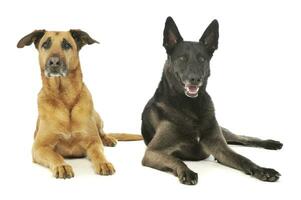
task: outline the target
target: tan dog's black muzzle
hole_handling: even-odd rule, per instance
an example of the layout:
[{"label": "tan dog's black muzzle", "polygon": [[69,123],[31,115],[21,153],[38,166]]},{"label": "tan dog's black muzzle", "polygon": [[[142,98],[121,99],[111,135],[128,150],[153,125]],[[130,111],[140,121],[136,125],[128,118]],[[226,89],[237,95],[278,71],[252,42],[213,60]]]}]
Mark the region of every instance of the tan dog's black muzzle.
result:
[{"label": "tan dog's black muzzle", "polygon": [[64,77],[66,76],[68,71],[64,61],[58,56],[56,55],[52,55],[54,56],[49,57],[46,63],[45,70],[45,75],[48,77],[60,77],[60,76]]}]

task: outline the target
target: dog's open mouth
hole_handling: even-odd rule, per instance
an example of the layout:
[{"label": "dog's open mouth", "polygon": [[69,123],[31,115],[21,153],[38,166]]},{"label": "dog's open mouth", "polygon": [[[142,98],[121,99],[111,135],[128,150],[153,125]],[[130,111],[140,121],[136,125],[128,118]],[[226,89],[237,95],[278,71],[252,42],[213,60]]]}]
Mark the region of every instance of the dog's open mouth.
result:
[{"label": "dog's open mouth", "polygon": [[199,85],[185,84],[184,88],[185,90],[185,95],[191,98],[194,98],[198,96],[199,87],[200,87]]},{"label": "dog's open mouth", "polygon": [[201,87],[202,83],[202,81],[200,84],[194,85],[196,84],[192,84],[188,82],[184,83],[186,82],[183,81],[182,80],[178,73],[176,73],[176,75],[179,80],[182,84],[183,88],[184,86],[185,94],[186,96],[191,98],[195,98],[198,97],[199,88]]}]

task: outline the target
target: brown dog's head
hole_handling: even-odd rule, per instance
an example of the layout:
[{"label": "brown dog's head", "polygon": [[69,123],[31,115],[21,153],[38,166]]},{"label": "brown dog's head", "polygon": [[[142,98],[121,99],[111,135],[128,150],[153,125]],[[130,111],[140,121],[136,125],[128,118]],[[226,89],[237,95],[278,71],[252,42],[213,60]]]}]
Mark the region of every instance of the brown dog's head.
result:
[{"label": "brown dog's head", "polygon": [[34,43],[36,48],[39,52],[39,60],[41,69],[45,76],[50,77],[67,76],[68,72],[75,70],[79,64],[78,51],[86,44],[99,43],[93,39],[84,31],[71,29],[70,31],[62,32],[49,31],[41,30],[36,30],[29,34],[25,36],[18,42],[17,47],[22,49],[24,46],[28,46]]}]

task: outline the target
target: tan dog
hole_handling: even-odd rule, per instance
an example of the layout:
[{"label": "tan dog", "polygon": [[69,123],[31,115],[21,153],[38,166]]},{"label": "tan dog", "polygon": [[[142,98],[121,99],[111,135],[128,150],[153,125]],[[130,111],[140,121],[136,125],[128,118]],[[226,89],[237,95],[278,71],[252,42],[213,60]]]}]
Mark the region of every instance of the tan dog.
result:
[{"label": "tan dog", "polygon": [[104,157],[103,144],[107,146],[115,146],[117,140],[141,140],[142,136],[127,134],[114,134],[106,135],[103,131],[103,123],[99,115],[94,109],[92,99],[89,91],[83,82],[78,52],[86,44],[99,43],[90,37],[87,33],[80,30],[72,30],[65,32],[53,32],[42,30],[37,30],[22,38],[17,45],[18,48],[22,48],[26,45],[30,45],[34,43],[39,52],[39,61],[43,86],[38,97],[38,106],[39,116],[37,122],[35,134],[35,139],[32,151],[33,161],[50,168],[56,178],[70,178],[75,176],[71,166],[65,163],[64,157],[70,158],[87,156],[91,160],[96,173],[102,175],[112,175],[115,171],[113,165]]}]

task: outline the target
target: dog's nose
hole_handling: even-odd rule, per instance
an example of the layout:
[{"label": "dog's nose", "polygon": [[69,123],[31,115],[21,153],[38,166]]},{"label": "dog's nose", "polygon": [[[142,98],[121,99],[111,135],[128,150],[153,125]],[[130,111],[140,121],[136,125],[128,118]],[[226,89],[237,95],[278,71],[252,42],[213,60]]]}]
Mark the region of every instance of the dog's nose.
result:
[{"label": "dog's nose", "polygon": [[199,85],[200,84],[202,80],[201,77],[193,76],[192,75],[189,79],[190,84],[197,85]]},{"label": "dog's nose", "polygon": [[53,56],[49,58],[47,62],[47,66],[52,67],[57,67],[61,65],[61,61],[59,57],[57,56]]}]

